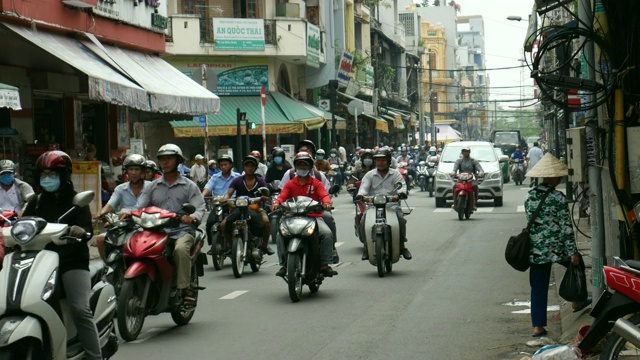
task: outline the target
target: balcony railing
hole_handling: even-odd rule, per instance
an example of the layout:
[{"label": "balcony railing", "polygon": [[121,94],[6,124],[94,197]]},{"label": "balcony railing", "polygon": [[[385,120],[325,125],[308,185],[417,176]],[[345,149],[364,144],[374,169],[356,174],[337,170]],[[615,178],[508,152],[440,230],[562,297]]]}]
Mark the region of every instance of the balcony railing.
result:
[{"label": "balcony railing", "polygon": [[[214,43],[215,39],[213,31],[213,18],[200,18],[200,43]],[[270,19],[264,19],[264,28],[265,44],[270,45],[276,45],[277,41],[276,28],[276,20]]]}]

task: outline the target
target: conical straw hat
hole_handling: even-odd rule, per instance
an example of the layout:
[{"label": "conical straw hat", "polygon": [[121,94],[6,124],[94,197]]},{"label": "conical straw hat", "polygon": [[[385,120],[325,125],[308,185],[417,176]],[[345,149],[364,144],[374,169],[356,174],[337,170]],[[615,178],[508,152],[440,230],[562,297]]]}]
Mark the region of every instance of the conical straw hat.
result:
[{"label": "conical straw hat", "polygon": [[534,167],[527,171],[526,176],[527,177],[547,178],[568,176],[568,169],[567,165],[562,162],[551,154],[552,153],[547,153]]}]

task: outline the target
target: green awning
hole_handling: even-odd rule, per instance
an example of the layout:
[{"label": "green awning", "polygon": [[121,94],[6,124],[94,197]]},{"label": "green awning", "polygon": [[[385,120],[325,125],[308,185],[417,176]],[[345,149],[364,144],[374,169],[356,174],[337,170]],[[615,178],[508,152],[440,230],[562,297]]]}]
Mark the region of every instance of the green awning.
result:
[{"label": "green awning", "polygon": [[271,94],[280,107],[287,118],[291,121],[311,121],[315,120],[320,121],[323,117],[322,113],[318,108],[317,112],[311,110],[306,107],[307,104],[297,100],[276,92],[272,92]]},{"label": "green awning", "polygon": [[[260,135],[262,131],[261,126],[262,119],[261,114],[261,101],[259,96],[220,96],[221,108],[221,113],[216,115],[207,115],[208,131],[208,136],[229,136],[237,134],[237,108],[246,113],[246,118],[256,124],[256,129],[250,131],[250,134]],[[303,123],[291,119],[285,114],[294,112],[300,115],[304,114],[305,109],[298,104],[285,103],[294,109],[284,110],[281,104],[275,100],[275,96],[283,97],[283,95],[273,92],[268,95],[265,110],[266,134],[303,133]],[[200,128],[198,117],[195,117],[191,120],[178,120],[170,121],[175,137],[204,137],[204,129]],[[297,119],[298,120],[313,120],[313,117]],[[244,124],[241,128],[241,133],[246,133]]]}]

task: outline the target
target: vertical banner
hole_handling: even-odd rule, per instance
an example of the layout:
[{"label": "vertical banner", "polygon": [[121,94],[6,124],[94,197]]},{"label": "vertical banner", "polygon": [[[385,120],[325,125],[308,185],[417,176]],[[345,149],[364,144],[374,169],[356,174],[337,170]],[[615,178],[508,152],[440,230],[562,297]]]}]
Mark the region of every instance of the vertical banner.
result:
[{"label": "vertical banner", "polygon": [[340,62],[337,75],[337,79],[339,83],[339,85],[345,87],[349,84],[352,64],[353,60],[353,55],[347,51],[344,51]]},{"label": "vertical banner", "polygon": [[89,205],[92,214],[98,214],[102,208],[102,200],[101,191],[102,187],[101,180],[101,161],[73,161],[71,179],[74,185],[74,189],[79,192],[84,191],[94,191],[96,197]]},{"label": "vertical banner", "polygon": [[128,115],[128,111],[126,107],[122,106],[118,106],[117,111],[117,126],[118,148],[130,148],[129,126]]},{"label": "vertical banner", "polygon": [[307,65],[315,68],[319,68],[320,62],[320,31],[319,27],[312,24],[309,21],[307,24]]}]

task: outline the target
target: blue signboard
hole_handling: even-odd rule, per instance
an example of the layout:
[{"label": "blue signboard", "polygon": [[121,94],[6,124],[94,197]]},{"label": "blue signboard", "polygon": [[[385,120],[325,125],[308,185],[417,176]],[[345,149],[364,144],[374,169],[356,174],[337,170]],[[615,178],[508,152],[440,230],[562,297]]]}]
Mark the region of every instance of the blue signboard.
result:
[{"label": "blue signboard", "polygon": [[207,119],[206,115],[200,115],[199,118],[199,126],[200,128],[204,128],[206,127],[206,123]]}]

